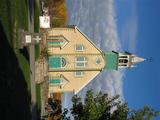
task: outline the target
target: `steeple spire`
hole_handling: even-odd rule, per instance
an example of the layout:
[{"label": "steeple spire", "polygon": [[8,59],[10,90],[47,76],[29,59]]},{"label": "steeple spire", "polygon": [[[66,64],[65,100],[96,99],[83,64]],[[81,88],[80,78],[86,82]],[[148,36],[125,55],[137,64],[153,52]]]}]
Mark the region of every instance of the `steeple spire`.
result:
[{"label": "steeple spire", "polygon": [[106,62],[105,69],[112,69],[116,70],[120,68],[131,68],[136,67],[136,63],[137,64],[146,60],[147,59],[142,58],[128,52],[124,52],[124,53],[112,51],[113,52],[107,52],[104,54],[105,62]]},{"label": "steeple spire", "polygon": [[134,55],[131,60],[132,63],[137,63],[145,61],[146,59],[139,57]]},{"label": "steeple spire", "polygon": [[124,53],[119,53],[119,64],[118,62],[119,68],[123,68],[130,67],[128,68],[132,67],[136,67],[135,64],[145,61],[147,59],[142,58],[130,53],[126,52]]}]

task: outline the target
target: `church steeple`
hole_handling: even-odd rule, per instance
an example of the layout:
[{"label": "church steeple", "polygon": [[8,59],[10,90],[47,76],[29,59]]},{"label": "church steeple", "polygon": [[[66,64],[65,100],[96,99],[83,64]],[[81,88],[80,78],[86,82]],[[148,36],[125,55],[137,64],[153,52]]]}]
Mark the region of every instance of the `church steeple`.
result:
[{"label": "church steeple", "polygon": [[139,63],[144,61],[146,59],[137,56],[133,54],[126,52],[122,53],[119,53],[118,62],[118,68],[128,68],[135,67],[135,64]]},{"label": "church steeple", "polygon": [[134,65],[140,62],[142,62],[146,59],[137,56],[128,52],[121,53],[119,52],[120,53],[113,51],[112,52],[108,52],[104,54],[106,65],[105,64],[105,69],[111,69],[115,70],[114,69],[116,70],[122,68],[131,68],[136,66]]}]

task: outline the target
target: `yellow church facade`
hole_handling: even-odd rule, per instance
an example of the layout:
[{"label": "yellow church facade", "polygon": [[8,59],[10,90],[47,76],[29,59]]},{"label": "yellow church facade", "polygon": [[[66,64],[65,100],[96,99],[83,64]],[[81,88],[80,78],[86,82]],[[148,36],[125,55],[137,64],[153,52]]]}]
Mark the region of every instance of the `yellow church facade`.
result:
[{"label": "yellow church facade", "polygon": [[49,56],[48,65],[49,86],[49,91],[50,93],[55,92],[72,92],[77,93],[85,86],[96,76],[102,71],[105,65],[105,61],[103,57],[103,52],[94,45],[89,39],[86,35],[84,35],[76,26],[74,27],[60,28],[56,28],[48,29],[47,31],[46,38],[48,49]]},{"label": "yellow church facade", "polygon": [[[132,65],[138,62],[143,61],[143,59],[135,56],[135,55],[128,53],[118,53],[113,51],[105,53],[98,48],[96,46],[77,26],[71,26],[73,27],[55,28],[45,29],[45,31],[43,34],[43,42],[44,40],[47,47],[47,48],[49,56],[48,59],[48,78],[49,94],[55,93],[72,92],[76,94],[82,89],[98,75],[104,69],[111,69],[116,70],[119,68],[128,67],[132,67]],[[133,64],[133,60],[134,58],[134,62]]]}]

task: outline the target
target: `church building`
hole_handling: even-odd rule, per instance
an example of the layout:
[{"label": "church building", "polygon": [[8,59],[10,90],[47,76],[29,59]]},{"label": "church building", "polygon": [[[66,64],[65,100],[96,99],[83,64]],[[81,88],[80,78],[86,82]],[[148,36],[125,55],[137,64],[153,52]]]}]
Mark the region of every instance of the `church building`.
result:
[{"label": "church building", "polygon": [[77,26],[70,26],[72,27],[56,28],[52,28],[46,29],[44,30],[42,38],[48,50],[49,57],[48,58],[48,80],[49,92],[50,94],[55,93],[72,92],[76,94],[82,89],[90,82],[101,72],[104,70],[117,70],[121,68],[130,68],[135,66],[135,64],[144,61],[145,59],[138,57],[135,55],[127,52],[121,53],[114,51],[110,51],[106,52],[102,51],[98,48],[96,46]]}]

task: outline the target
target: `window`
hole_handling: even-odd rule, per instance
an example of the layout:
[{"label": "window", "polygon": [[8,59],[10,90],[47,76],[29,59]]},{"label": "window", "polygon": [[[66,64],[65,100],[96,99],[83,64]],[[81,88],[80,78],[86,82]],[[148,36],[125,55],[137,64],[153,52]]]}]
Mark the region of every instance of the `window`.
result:
[{"label": "window", "polygon": [[85,47],[83,45],[79,44],[78,43],[75,47],[75,50],[78,51],[84,51]]},{"label": "window", "polygon": [[57,85],[60,85],[61,81],[60,82],[60,77],[50,77],[49,80],[49,84],[51,85],[55,85],[53,86]]},{"label": "window", "polygon": [[82,71],[76,71],[75,73],[75,77],[83,77],[84,76],[84,72]]},{"label": "window", "polygon": [[62,75],[58,76],[54,76],[50,75],[49,78],[49,85],[52,86],[60,86],[62,89],[69,81]]},{"label": "window", "polygon": [[59,36],[47,36],[46,40],[47,38],[47,43],[48,47],[53,47],[54,49],[54,47],[58,48],[62,48],[66,46],[69,41],[63,36],[61,35]]},{"label": "window", "polygon": [[101,63],[101,59],[99,58],[96,60],[96,64],[100,64]]},{"label": "window", "polygon": [[128,63],[128,60],[126,59],[119,59],[119,63]]},{"label": "window", "polygon": [[87,58],[83,56],[79,57],[77,57],[76,60],[76,67],[85,67],[87,63]]},{"label": "window", "polygon": [[59,47],[65,44],[65,42],[63,41],[58,40],[54,40],[52,41],[48,41],[48,47]]}]

